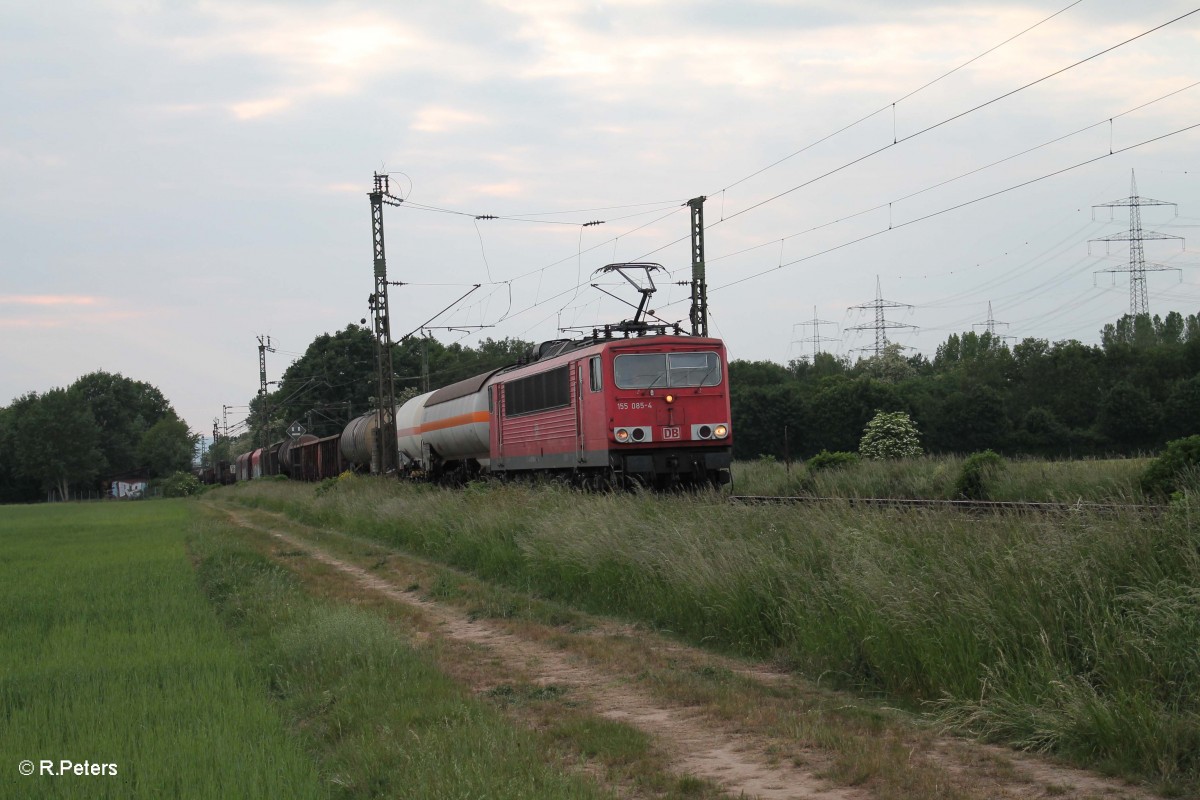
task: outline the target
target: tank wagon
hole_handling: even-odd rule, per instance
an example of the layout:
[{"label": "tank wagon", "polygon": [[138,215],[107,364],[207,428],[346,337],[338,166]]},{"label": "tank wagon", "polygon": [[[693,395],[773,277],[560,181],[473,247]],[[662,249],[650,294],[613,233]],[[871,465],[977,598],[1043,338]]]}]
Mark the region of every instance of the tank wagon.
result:
[{"label": "tank wagon", "polygon": [[[558,339],[542,343],[525,363],[496,369],[412,398],[395,409],[397,451],[403,475],[430,481],[454,484],[482,476],[513,477],[548,475],[591,487],[642,485],[657,487],[728,484],[733,451],[727,354],[721,339],[683,335],[677,325],[646,323],[646,304],[655,290],[652,274],[663,269],[658,264],[610,264],[598,272],[618,272],[643,295],[634,319],[592,331],[592,336],[578,340]],[[339,436],[252,451],[237,457],[236,470],[239,481],[282,471],[298,479],[315,480],[331,477],[346,469],[377,472],[378,413],[371,412],[351,421]],[[644,286],[629,276],[644,271]]]},{"label": "tank wagon", "polygon": [[[482,476],[511,477],[546,475],[593,487],[634,484],[661,487],[728,483],[732,452],[732,433],[726,350],[720,339],[688,336],[658,335],[549,341],[538,347],[530,362],[490,371],[413,398],[396,409],[397,443],[402,473],[412,478],[454,484]],[[340,435],[317,439],[312,436],[239,455],[235,463],[238,481],[282,473],[301,480],[319,480],[337,475],[344,470],[374,471],[375,411],[351,421]]]},{"label": "tank wagon", "polygon": [[695,337],[652,336],[622,339],[543,342],[533,363],[486,373],[411,399],[397,411],[398,450],[408,462],[408,472],[434,480],[465,480],[481,474],[516,476],[534,473],[557,474],[587,485],[634,482],[662,488],[681,484],[728,483],[732,446],[726,352],[721,340]]}]

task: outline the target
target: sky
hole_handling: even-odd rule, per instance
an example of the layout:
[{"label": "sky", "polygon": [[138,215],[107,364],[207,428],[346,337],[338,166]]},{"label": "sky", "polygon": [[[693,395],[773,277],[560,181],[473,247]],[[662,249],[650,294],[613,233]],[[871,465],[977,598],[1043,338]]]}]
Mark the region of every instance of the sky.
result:
[{"label": "sky", "polygon": [[374,279],[369,194],[375,173],[384,173],[397,202],[383,212],[389,276],[393,339],[413,333],[473,346],[486,337],[545,340],[627,317],[639,296],[602,266],[639,260],[662,264],[650,305],[660,319],[687,321],[691,257],[688,199],[703,196],[711,333],[725,340],[732,358],[785,362],[820,349],[856,357],[874,344],[876,287],[887,302],[888,338],[931,357],[950,333],[985,329],[990,314],[999,335],[1096,343],[1101,328],[1130,309],[1127,242],[1092,242],[1130,229],[1129,208],[1094,206],[1137,196],[1178,204],[1141,208],[1143,227],[1175,238],[1145,240],[1150,313],[1200,312],[1200,17],[1194,1],[1029,0],[1025,2],[864,0],[367,2],[270,1],[0,0],[0,405],[102,369],[156,385],[196,433],[208,433],[226,405],[231,424],[258,390],[258,336],[271,337],[267,379],[275,381],[315,338],[367,317]]}]

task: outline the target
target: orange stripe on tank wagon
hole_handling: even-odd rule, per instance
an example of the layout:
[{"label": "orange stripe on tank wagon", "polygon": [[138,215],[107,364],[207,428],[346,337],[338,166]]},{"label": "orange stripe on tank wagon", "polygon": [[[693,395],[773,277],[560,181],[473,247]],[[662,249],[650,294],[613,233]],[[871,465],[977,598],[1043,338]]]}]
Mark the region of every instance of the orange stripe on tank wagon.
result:
[{"label": "orange stripe on tank wagon", "polygon": [[476,412],[466,413],[427,423],[419,426],[419,432],[424,433],[464,425],[489,422],[490,416],[488,412],[484,411],[478,411]]}]

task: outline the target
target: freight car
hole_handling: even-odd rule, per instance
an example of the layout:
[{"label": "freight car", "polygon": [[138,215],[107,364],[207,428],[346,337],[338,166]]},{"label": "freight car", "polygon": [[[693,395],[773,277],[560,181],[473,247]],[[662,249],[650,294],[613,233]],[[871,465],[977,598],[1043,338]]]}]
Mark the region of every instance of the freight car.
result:
[{"label": "freight car", "polygon": [[[578,340],[559,339],[542,343],[526,362],[490,371],[410,399],[395,410],[397,451],[403,475],[436,482],[459,483],[481,476],[513,477],[547,475],[592,487],[642,485],[660,488],[728,484],[733,449],[726,349],[720,339],[683,335],[677,326],[647,324],[645,306],[654,289],[651,273],[662,268],[651,264],[621,264],[604,267],[603,272],[615,271],[637,286],[625,271],[644,270],[648,279],[635,319],[593,330],[591,336]],[[237,457],[236,474],[239,481],[282,472],[298,479],[317,480],[337,475],[344,469],[378,472],[378,414],[372,411],[350,422],[340,435],[255,450]]]}]

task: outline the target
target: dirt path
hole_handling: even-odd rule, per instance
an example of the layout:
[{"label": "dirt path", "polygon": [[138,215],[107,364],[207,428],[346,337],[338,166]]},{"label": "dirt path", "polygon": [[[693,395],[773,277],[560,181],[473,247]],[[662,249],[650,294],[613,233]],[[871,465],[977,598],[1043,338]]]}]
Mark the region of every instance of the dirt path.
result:
[{"label": "dirt path", "polygon": [[[531,684],[559,686],[597,715],[631,725],[652,736],[657,746],[669,755],[673,772],[708,779],[733,796],[778,800],[821,798],[825,800],[864,800],[871,797],[1008,798],[1040,797],[1149,799],[1155,796],[1116,781],[998,748],[948,738],[935,740],[931,746],[914,747],[909,757],[922,760],[944,775],[943,785],[903,787],[839,786],[817,776],[827,772],[836,755],[813,747],[787,748],[788,758],[779,758],[769,738],[708,714],[702,708],[673,705],[634,686],[632,676],[599,669],[587,659],[544,640],[518,634],[489,619],[471,619],[466,612],[450,604],[423,598],[402,574],[387,578],[335,555],[314,543],[312,532],[301,534],[302,526],[280,517],[277,524],[259,525],[238,512],[223,509],[234,524],[266,533],[290,549],[289,555],[307,556],[343,575],[359,587],[417,611],[432,623],[429,635],[482,648],[508,674],[526,676]],[[768,685],[795,681],[794,677],[765,665],[747,665],[731,662],[742,677]],[[671,641],[660,648],[708,661],[717,658]],[[383,550],[378,544],[334,531],[320,531],[321,536],[343,537],[347,542]],[[398,560],[412,558],[390,550]],[[474,685],[476,692],[492,687]]]}]

